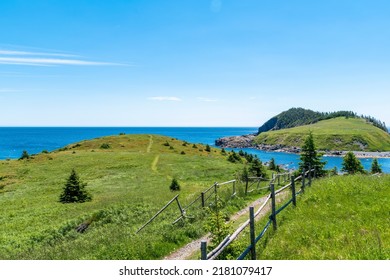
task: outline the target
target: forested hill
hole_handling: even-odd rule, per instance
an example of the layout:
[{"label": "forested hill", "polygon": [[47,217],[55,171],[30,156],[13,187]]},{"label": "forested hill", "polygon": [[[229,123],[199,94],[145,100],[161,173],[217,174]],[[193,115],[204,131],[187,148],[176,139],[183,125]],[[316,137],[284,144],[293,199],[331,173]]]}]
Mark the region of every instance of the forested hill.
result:
[{"label": "forested hill", "polygon": [[388,133],[388,130],[385,123],[370,116],[358,116],[355,112],[349,111],[326,112],[326,113],[300,108],[292,108],[288,110],[283,112],[272,118],[266,122],[259,128],[258,133],[266,132],[272,130],[277,130],[311,124],[315,123],[319,121],[324,120],[340,117],[353,118],[361,118]]}]

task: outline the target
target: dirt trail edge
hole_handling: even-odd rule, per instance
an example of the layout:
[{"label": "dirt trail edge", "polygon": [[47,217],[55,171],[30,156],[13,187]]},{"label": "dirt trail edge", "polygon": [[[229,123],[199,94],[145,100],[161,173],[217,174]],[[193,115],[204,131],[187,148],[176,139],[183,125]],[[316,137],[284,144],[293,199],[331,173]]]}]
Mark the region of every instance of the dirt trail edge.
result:
[{"label": "dirt trail edge", "polygon": [[[164,260],[185,260],[192,256],[197,252],[195,251],[200,251],[201,243],[203,241],[210,242],[210,232],[208,234],[196,240],[195,240],[165,257]],[[235,221],[241,217],[249,212],[249,207],[251,206],[255,207],[260,205],[264,203],[266,196],[265,196],[258,199],[250,204],[245,208],[241,210],[235,214],[231,217],[229,223],[231,223]],[[256,217],[256,220],[264,216],[269,212],[270,208],[270,204],[267,204],[263,211]],[[278,202],[284,199],[288,194],[288,192],[284,191],[277,198]],[[237,228],[241,225],[236,225],[235,228]]]}]

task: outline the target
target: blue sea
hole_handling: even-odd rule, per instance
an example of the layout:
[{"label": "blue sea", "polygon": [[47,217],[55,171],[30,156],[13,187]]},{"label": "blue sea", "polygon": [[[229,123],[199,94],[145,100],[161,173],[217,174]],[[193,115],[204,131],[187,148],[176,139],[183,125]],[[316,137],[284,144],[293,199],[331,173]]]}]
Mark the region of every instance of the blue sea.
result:
[{"label": "blue sea", "polygon": [[[210,128],[200,127],[0,127],[0,160],[19,158],[25,149],[30,154],[40,153],[42,150],[52,151],[72,143],[104,136],[117,135],[120,133],[133,134],[158,134],[180,139],[193,143],[200,143],[214,145],[216,139],[227,136],[245,135],[258,132],[256,127],[214,127]],[[251,149],[242,149],[249,153],[256,154],[264,163],[274,158],[277,164],[283,164],[286,168],[297,169],[300,155],[275,152],[268,152]],[[336,167],[341,170],[342,158],[338,157],[325,157],[323,158],[327,163],[325,168],[330,169]],[[378,159],[384,172],[390,173],[390,159]],[[362,163],[365,169],[369,170],[371,165],[372,159],[361,159]]]}]

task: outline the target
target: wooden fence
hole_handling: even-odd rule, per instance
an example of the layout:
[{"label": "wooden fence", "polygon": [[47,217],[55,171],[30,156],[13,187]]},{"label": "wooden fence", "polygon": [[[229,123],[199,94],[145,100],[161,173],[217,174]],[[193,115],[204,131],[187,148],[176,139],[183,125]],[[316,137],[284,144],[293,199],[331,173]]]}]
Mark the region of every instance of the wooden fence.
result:
[{"label": "wooden fence", "polygon": [[[242,260],[251,252],[251,259],[256,260],[256,243],[261,239],[272,224],[274,230],[277,230],[277,215],[287,207],[291,203],[296,207],[296,196],[304,192],[306,185],[306,176],[310,187],[313,177],[315,177],[315,168],[308,171],[303,171],[302,175],[296,178],[290,174],[278,174],[277,176],[273,176],[269,186],[270,194],[265,197],[265,200],[255,213],[253,206],[249,208],[249,219],[244,223],[232,234],[227,236],[217,247],[207,254],[207,242],[203,241],[201,244],[201,260],[215,260],[239,235],[245,228],[250,227],[250,244],[243,253],[239,256],[238,260]],[[271,214],[267,223],[259,235],[256,238],[255,231],[255,219],[265,208],[269,201],[271,201]],[[291,189],[291,198],[284,205],[277,209],[276,208],[276,196],[289,188]],[[276,180],[280,185],[281,180],[289,177],[290,183],[275,191],[275,184]],[[301,179],[301,188],[297,193],[296,188],[296,183]]]},{"label": "wooden fence", "polygon": [[141,227],[137,230],[136,234],[137,234],[150,224],[163,212],[172,204],[176,201],[180,214],[178,218],[174,220],[173,224],[174,224],[187,217],[186,213],[187,213],[188,209],[195,206],[196,202],[200,202],[200,206],[203,208],[206,207],[206,203],[209,199],[217,195],[219,187],[231,185],[232,187],[232,192],[231,197],[236,196],[237,192],[236,188],[237,180],[231,180],[226,182],[220,183],[216,182],[211,186],[205,190],[194,200],[184,207],[183,208],[179,200],[179,195],[177,195],[173,198],[163,207],[151,218]]}]

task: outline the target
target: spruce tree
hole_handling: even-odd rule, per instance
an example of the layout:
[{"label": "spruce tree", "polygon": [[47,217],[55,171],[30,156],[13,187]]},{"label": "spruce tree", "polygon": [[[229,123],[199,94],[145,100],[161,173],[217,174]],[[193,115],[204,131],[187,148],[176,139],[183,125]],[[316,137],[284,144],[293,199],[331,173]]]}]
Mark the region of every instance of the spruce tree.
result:
[{"label": "spruce tree", "polygon": [[178,179],[173,178],[170,186],[170,190],[173,191],[180,191],[181,186],[180,185],[177,180]]},{"label": "spruce tree", "polygon": [[341,170],[350,174],[361,173],[365,172],[361,163],[360,160],[357,159],[353,152],[350,151],[344,156]]},{"label": "spruce tree", "polygon": [[374,174],[378,173],[382,173],[382,170],[380,165],[379,164],[377,159],[375,157],[372,162],[371,169],[371,173]]},{"label": "spruce tree", "polygon": [[65,203],[71,203],[76,202],[80,203],[84,202],[89,201],[91,200],[91,196],[85,189],[86,184],[82,182],[81,182],[79,177],[74,169],[72,169],[71,174],[67,180],[67,181],[63,190],[63,192],[60,196],[60,202]]},{"label": "spruce tree", "polygon": [[268,165],[269,170],[274,170],[272,171],[276,170],[276,168],[275,159],[273,158],[272,157],[269,163],[269,167]]},{"label": "spruce tree", "polygon": [[324,175],[325,171],[324,172],[324,167],[326,163],[321,161],[322,157],[322,155],[318,153],[317,153],[312,132],[310,130],[309,134],[305,140],[304,144],[301,149],[302,151],[300,156],[299,171],[302,172],[304,168],[307,172],[310,168],[314,168],[317,176],[321,176]]}]

